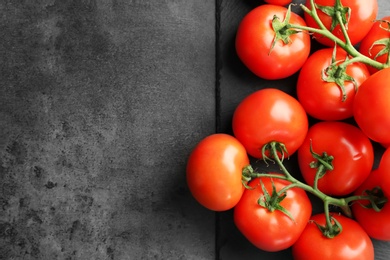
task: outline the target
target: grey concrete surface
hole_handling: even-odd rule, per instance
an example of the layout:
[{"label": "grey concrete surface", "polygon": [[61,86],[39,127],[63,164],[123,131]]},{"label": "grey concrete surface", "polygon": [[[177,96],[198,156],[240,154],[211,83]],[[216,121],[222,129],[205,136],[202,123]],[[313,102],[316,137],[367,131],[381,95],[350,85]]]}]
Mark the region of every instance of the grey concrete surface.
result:
[{"label": "grey concrete surface", "polygon": [[215,131],[215,1],[141,0],[65,0],[20,1],[0,1],[0,156],[0,259],[67,259],[211,259],[215,257],[214,242],[215,215],[199,206],[191,197],[185,184],[185,164],[190,151],[201,138]]}]

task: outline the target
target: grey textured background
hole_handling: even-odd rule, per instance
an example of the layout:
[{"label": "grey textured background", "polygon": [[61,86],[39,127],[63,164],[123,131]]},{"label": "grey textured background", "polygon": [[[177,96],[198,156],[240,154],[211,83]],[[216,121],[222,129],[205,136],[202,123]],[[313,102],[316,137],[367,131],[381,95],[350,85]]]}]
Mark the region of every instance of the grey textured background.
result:
[{"label": "grey textured background", "polygon": [[[239,22],[250,9],[264,2],[252,0],[188,0],[43,0],[39,1],[5,0],[0,3],[0,259],[66,260],[189,259],[240,259],[244,257],[263,259],[291,259],[290,250],[269,254],[254,248],[238,233],[232,222],[231,211],[216,214],[203,208],[191,197],[185,182],[185,164],[191,149],[204,137],[217,131],[230,132],[231,115],[242,98],[253,91],[266,86],[278,87],[292,94],[295,76],[288,79],[271,82],[256,78],[239,62],[234,49],[234,35]],[[386,259],[390,252],[388,243],[376,242],[377,259]],[[383,16],[390,6],[386,0],[379,0],[381,7],[379,16]],[[289,167],[297,167],[292,159]]]},{"label": "grey textured background", "polygon": [[202,137],[215,131],[215,5],[214,1],[90,0],[62,0],[24,1],[0,1],[0,115],[1,121],[0,212],[0,259],[214,259],[214,214],[203,209],[190,196],[185,183],[185,163],[190,150]]}]

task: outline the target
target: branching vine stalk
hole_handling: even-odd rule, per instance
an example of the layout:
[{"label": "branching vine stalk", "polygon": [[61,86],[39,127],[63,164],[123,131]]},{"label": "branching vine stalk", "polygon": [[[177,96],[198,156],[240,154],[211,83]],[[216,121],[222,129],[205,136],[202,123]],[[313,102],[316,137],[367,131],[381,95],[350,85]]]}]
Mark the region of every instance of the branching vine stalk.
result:
[{"label": "branching vine stalk", "polygon": [[[363,200],[369,201],[371,205],[376,205],[378,202],[374,201],[373,196],[367,195],[355,195],[344,198],[337,198],[328,195],[319,190],[316,184],[311,186],[296,179],[286,168],[283,163],[284,156],[280,154],[280,150],[281,144],[277,142],[271,142],[266,144],[263,153],[269,151],[270,155],[263,157],[265,161],[270,160],[274,161],[279,167],[282,173],[282,174],[259,173],[254,171],[254,169],[249,165],[243,169],[243,180],[248,181],[255,178],[275,178],[285,180],[291,183],[277,193],[281,196],[287,192],[290,188],[299,188],[304,190],[307,192],[312,194],[322,200],[324,204],[324,213],[326,217],[326,229],[323,233],[330,232],[329,237],[335,235],[335,229],[339,228],[337,224],[332,224],[332,218],[329,211],[329,206],[333,205],[342,209],[345,214],[350,217],[350,203]],[[316,179],[319,179],[320,171],[317,170]],[[383,203],[383,199],[379,202]],[[387,202],[386,198],[385,202]]]},{"label": "branching vine stalk", "polygon": [[338,46],[345,50],[352,58],[345,62],[348,64],[355,62],[360,62],[378,69],[388,68],[390,64],[390,60],[385,63],[381,63],[362,54],[352,45],[350,39],[348,35],[347,29],[343,21],[343,19],[339,10],[335,10],[336,14],[335,14],[345,39],[345,42],[336,36],[329,30],[328,30],[319,17],[316,9],[316,5],[314,0],[310,0],[311,9],[307,8],[304,4],[300,4],[300,6],[304,12],[305,12],[313,18],[319,27],[320,28],[316,28],[294,24],[288,24],[289,28],[318,34],[328,38],[332,41]]}]

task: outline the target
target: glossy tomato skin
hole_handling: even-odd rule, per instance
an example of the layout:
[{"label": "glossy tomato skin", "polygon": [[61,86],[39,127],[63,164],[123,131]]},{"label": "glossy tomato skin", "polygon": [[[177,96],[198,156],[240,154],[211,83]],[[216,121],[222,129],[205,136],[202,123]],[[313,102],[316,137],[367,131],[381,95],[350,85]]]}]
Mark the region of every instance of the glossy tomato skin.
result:
[{"label": "glossy tomato skin", "polygon": [[349,218],[335,213],[333,217],[342,225],[343,229],[341,233],[335,237],[331,239],[324,236],[316,225],[315,222],[325,227],[325,215],[321,213],[311,217],[311,219],[299,239],[292,247],[293,258],[297,260],[309,259],[324,260],[333,260],[337,259],[350,260],[374,260],[374,248],[372,242],[369,237],[357,222]]},{"label": "glossy tomato skin", "polygon": [[[381,156],[380,162],[379,163],[378,168],[383,169],[385,171],[389,171],[390,173],[390,148],[388,145],[385,150]],[[388,178],[389,182],[390,180],[390,178]],[[385,179],[387,180],[387,178]]]},{"label": "glossy tomato skin", "polygon": [[311,202],[304,190],[298,188],[288,189],[286,198],[280,203],[292,216],[295,222],[291,220],[288,216],[278,210],[271,212],[257,203],[258,199],[264,195],[261,187],[260,178],[269,194],[272,194],[272,180],[277,190],[278,191],[291,183],[280,179],[263,177],[252,180],[249,184],[253,189],[246,189],[241,199],[234,209],[234,220],[235,224],[241,233],[255,246],[265,251],[273,252],[282,250],[291,246],[298,238],[305,227],[310,217],[312,210]]},{"label": "glossy tomato skin", "polygon": [[[297,83],[297,98],[309,115],[316,119],[329,121],[334,120],[341,120],[349,118],[353,116],[353,102],[355,94],[355,84],[351,81],[345,81],[344,86],[346,94],[346,99],[342,102],[343,94],[340,87],[334,82],[327,82],[322,79],[323,72],[332,62],[333,48],[325,48],[314,52],[307,60],[300,71]],[[362,63],[353,63],[347,66],[346,74],[354,78],[357,87],[359,87],[370,75],[366,65]],[[345,50],[337,49],[336,61],[341,61],[345,60],[347,56]]]},{"label": "glossy tomato skin", "polygon": [[[377,0],[341,0],[342,5],[345,7],[350,7],[351,11],[351,16],[349,20],[348,27],[348,35],[350,39],[352,44],[354,45],[360,42],[370,30],[377,15],[378,11],[378,5]],[[317,9],[317,13],[320,19],[325,26],[330,29],[332,22],[332,18],[321,11]],[[314,34],[314,38],[320,43],[326,46],[334,47],[334,42],[326,37],[316,34]],[[304,15],[305,20],[308,26],[315,28],[320,28],[317,24],[314,19],[305,12]],[[317,5],[328,6],[335,6],[335,0],[316,0],[315,2]],[[340,25],[337,25],[332,32],[336,36],[345,42],[345,39],[341,30]],[[310,10],[311,8],[310,0],[306,0],[306,5]]]},{"label": "glossy tomato skin", "polygon": [[[256,75],[265,79],[279,79],[288,77],[297,72],[301,67],[307,58],[310,52],[310,35],[307,33],[299,33],[295,34],[290,37],[291,43],[285,44],[281,41],[277,41],[270,54],[270,49],[275,37],[275,33],[272,27],[272,20],[275,14],[283,22],[288,8],[281,6],[265,4],[253,9],[243,18],[238,28],[236,35],[235,45],[238,56],[245,66]],[[291,13],[290,22],[294,24],[306,25],[303,19],[295,13]]]},{"label": "glossy tomato skin", "polygon": [[[362,205],[367,205],[367,201],[363,200],[352,203],[352,211],[354,216],[361,226],[362,226],[369,236],[377,240],[390,241],[390,202],[387,202],[383,207],[380,212],[376,212],[375,210],[363,207]],[[378,168],[372,171],[367,180],[353,193],[356,195],[366,195],[364,191],[371,190],[376,187],[381,187],[385,197],[390,201],[390,167],[390,149],[387,149],[385,153],[383,154]]]},{"label": "glossy tomato skin", "polygon": [[272,141],[282,142],[286,147],[289,155],[293,155],[302,143],[306,135],[308,128],[308,120],[306,112],[300,104],[295,98],[280,90],[271,88],[266,88],[254,92],[242,100],[234,112],[232,122],[234,135],[244,146],[249,154],[256,158],[262,158],[261,148],[266,144]]},{"label": "glossy tomato skin", "polygon": [[193,196],[200,204],[209,209],[215,211],[223,211],[228,210],[234,207],[240,199],[245,188],[242,184],[241,178],[242,174],[242,169],[249,164],[249,159],[245,149],[239,141],[232,136],[225,134],[213,134],[201,140],[191,153],[187,162],[186,175],[188,186]]},{"label": "glossy tomato skin", "polygon": [[[390,31],[389,25],[385,22],[381,22],[386,21],[390,22],[390,16],[387,16],[379,20],[383,20],[381,21],[376,21],[368,33],[361,42],[359,46],[359,51],[364,55],[374,59],[381,50],[385,48],[385,45],[377,45],[373,46],[374,42],[378,40],[390,38]],[[376,59],[378,62],[385,63],[387,59],[388,54],[384,52],[384,54],[377,57]],[[375,67],[367,66],[371,74],[372,74],[378,71]]]},{"label": "glossy tomato skin", "polygon": [[309,167],[311,162],[316,161],[313,157],[310,151],[310,145],[312,145],[313,151],[320,155],[324,152],[334,157],[332,162],[334,169],[326,173],[318,182],[318,189],[328,195],[337,196],[341,196],[350,194],[363,183],[370,173],[374,162],[374,150],[371,142],[363,133],[360,129],[348,123],[335,121],[324,121],[317,123],[310,127],[304,142],[298,151],[298,163],[303,177],[308,184],[313,186],[314,181],[317,169]]},{"label": "glossy tomato skin", "polygon": [[281,6],[285,6],[293,2],[291,1],[293,0],[265,0],[263,1],[269,4],[277,5]]},{"label": "glossy tomato skin", "polygon": [[379,71],[368,78],[359,88],[355,96],[353,110],[354,114],[354,118],[358,125],[369,138],[379,143],[390,143],[390,102],[389,104],[390,96],[390,90],[389,86],[390,76],[390,67]]}]

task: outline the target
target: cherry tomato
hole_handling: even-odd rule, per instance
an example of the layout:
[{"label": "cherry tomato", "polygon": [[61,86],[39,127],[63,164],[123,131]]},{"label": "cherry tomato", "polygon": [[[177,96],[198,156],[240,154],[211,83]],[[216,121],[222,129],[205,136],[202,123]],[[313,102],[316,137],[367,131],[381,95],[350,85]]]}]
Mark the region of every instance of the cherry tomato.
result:
[{"label": "cherry tomato", "polygon": [[[272,26],[272,20],[276,15],[282,23],[285,19],[287,8],[275,5],[265,4],[252,9],[243,19],[240,24],[237,31],[235,45],[238,56],[248,69],[258,76],[265,79],[278,79],[285,78],[297,72],[301,67],[307,58],[310,52],[310,34],[301,32],[291,35],[289,42],[285,44],[282,40],[277,40],[275,45],[272,49],[272,45],[275,38],[275,32]],[[304,19],[295,13],[291,13],[290,22],[294,24],[305,25]]]},{"label": "cherry tomato", "polygon": [[374,162],[374,150],[370,141],[360,129],[350,124],[342,122],[324,122],[317,123],[310,127],[304,142],[298,151],[298,161],[301,172],[304,179],[309,185],[313,186],[316,174],[318,168],[312,168],[311,165],[319,160],[313,158],[310,149],[311,145],[314,153],[321,157],[325,151],[327,155],[334,158],[331,162],[334,170],[327,170],[322,178],[318,179],[318,189],[329,195],[340,196],[350,194],[363,183],[370,173]]},{"label": "cherry tomato", "polygon": [[245,190],[241,199],[234,209],[234,223],[242,234],[255,246],[263,250],[272,252],[282,250],[291,246],[298,238],[305,227],[310,217],[312,210],[311,202],[304,190],[297,188],[288,189],[286,196],[279,204],[291,214],[291,218],[281,211],[277,210],[271,211],[264,207],[259,205],[258,200],[263,199],[264,193],[261,185],[261,181],[269,194],[272,194],[272,182],[278,192],[291,183],[284,180],[265,177],[252,180],[249,185],[252,189]]},{"label": "cherry tomato", "polygon": [[234,134],[239,141],[243,144],[249,154],[256,158],[263,158],[261,150],[264,145],[272,141],[281,142],[286,146],[289,155],[293,155],[302,143],[306,135],[308,128],[308,120],[307,115],[300,103],[294,98],[281,90],[270,88],[266,88],[255,92],[243,99],[234,112],[232,121]]},{"label": "cherry tomato", "polygon": [[383,194],[389,201],[385,203],[379,212],[376,211],[372,208],[366,208],[371,204],[366,200],[355,201],[351,207],[355,218],[367,233],[371,237],[378,240],[390,241],[390,172],[389,168],[380,168],[373,170],[367,179],[354,193],[356,195],[367,195],[366,190],[371,190],[374,188],[378,187],[382,189]]},{"label": "cherry tomato", "polygon": [[374,248],[372,242],[369,237],[360,225],[356,221],[338,214],[333,214],[333,216],[342,226],[342,232],[333,238],[328,238],[322,234],[322,233],[315,223],[325,227],[325,214],[318,214],[312,217],[299,239],[292,247],[294,259],[300,260],[305,259],[330,260],[340,259],[347,260],[374,260]]},{"label": "cherry tomato", "polygon": [[285,6],[291,3],[293,1],[291,0],[265,0],[263,1],[269,4],[277,5],[281,6]]},{"label": "cherry tomato", "polygon": [[218,211],[222,211],[230,209],[235,206],[241,197],[244,190],[241,179],[242,175],[242,169],[249,164],[249,159],[245,150],[241,143],[235,137],[225,134],[213,134],[201,140],[191,153],[188,160],[186,169],[187,175],[187,183],[192,194],[199,203],[210,210]]},{"label": "cherry tomato", "polygon": [[[352,44],[354,45],[360,42],[370,30],[377,15],[378,11],[378,5],[377,0],[341,0],[342,6],[350,8],[350,18],[348,13],[344,17],[348,20],[348,35]],[[316,8],[318,16],[327,29],[331,29],[332,21],[332,17],[317,8]],[[334,46],[334,42],[326,37],[322,36],[318,34],[314,34],[314,39],[326,46]],[[336,0],[315,0],[315,4],[317,5],[334,7]],[[308,26],[316,28],[319,28],[315,20],[305,12],[304,15],[305,20]],[[345,39],[339,24],[335,26],[332,32],[335,36],[344,41]],[[306,6],[311,10],[311,5],[310,0],[306,0]]]},{"label": "cherry tomato", "polygon": [[[321,49],[312,54],[305,63],[300,71],[297,83],[297,98],[308,114],[317,119],[324,120],[341,120],[349,118],[353,116],[353,102],[355,94],[355,88],[359,87],[370,75],[366,66],[362,63],[353,63],[348,65],[342,76],[348,76],[354,79],[354,83],[351,79],[341,82],[345,90],[345,99],[340,86],[331,78],[335,77],[341,78],[336,74],[342,69],[339,67],[331,70],[326,74],[327,69],[332,63],[333,48]],[[335,59],[339,65],[347,56],[345,51],[339,48],[337,50]],[[332,82],[328,82],[323,79],[324,76]]]},{"label": "cherry tomato", "polygon": [[359,88],[355,96],[353,109],[355,121],[365,134],[371,139],[379,143],[390,143],[390,102],[389,104],[390,96],[390,89],[388,84],[390,77],[390,68],[386,68],[370,76]]},{"label": "cherry tomato", "polygon": [[[387,16],[374,23],[371,29],[361,42],[359,46],[359,51],[363,54],[373,59],[376,59],[378,62],[385,63],[387,60],[388,55],[387,50],[383,53],[376,57],[381,51],[385,49],[386,45],[386,42],[384,42],[373,45],[376,41],[386,39],[390,42],[390,28],[389,24],[382,21],[386,21],[390,23],[390,16]],[[367,66],[371,74],[372,74],[378,71],[375,67]]]}]

